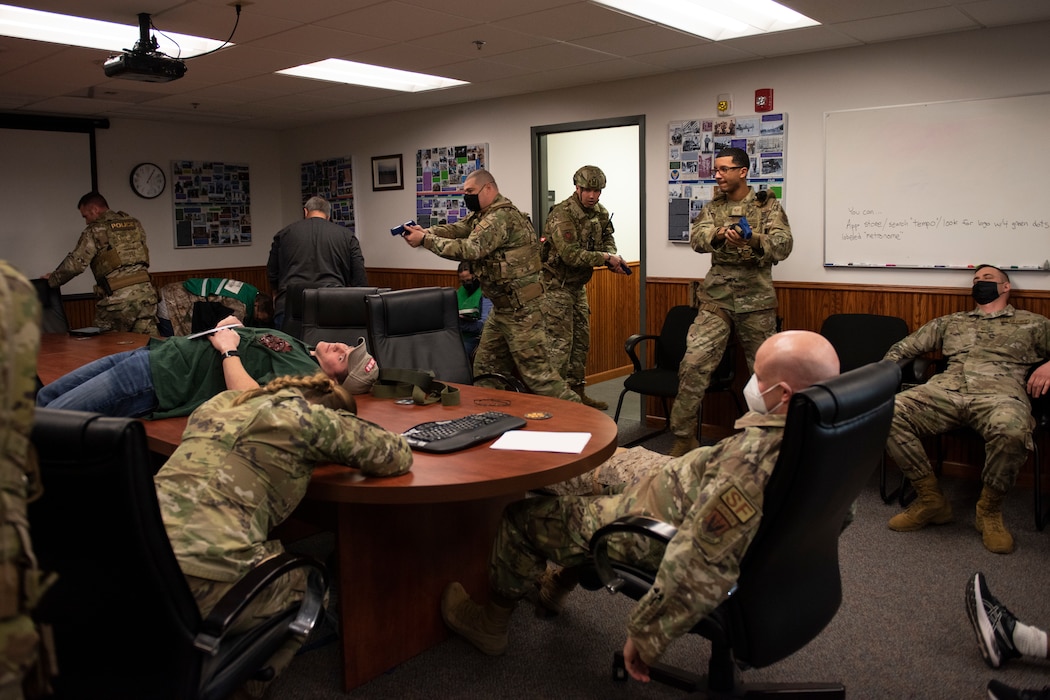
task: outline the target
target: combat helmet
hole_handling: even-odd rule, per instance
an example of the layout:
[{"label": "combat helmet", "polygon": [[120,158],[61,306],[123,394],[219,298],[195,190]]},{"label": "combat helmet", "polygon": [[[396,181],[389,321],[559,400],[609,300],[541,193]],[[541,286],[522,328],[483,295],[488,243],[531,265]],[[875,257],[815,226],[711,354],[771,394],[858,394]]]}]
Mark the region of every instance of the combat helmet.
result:
[{"label": "combat helmet", "polygon": [[575,185],[586,189],[601,190],[605,188],[606,184],[606,177],[603,171],[599,167],[591,165],[587,165],[578,169],[574,175],[573,180]]}]

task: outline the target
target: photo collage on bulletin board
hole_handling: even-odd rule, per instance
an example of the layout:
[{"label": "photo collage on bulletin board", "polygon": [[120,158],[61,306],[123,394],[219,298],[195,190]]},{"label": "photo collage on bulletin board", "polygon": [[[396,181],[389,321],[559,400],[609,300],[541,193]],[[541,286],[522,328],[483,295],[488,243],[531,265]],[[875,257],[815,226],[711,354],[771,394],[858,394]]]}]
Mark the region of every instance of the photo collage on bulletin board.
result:
[{"label": "photo collage on bulletin board", "polygon": [[751,160],[747,183],[756,191],[771,190],[780,200],[784,199],[785,177],[786,113],[772,113],[759,115],[717,117],[673,122],[669,123],[669,154],[668,175],[669,199],[668,240],[674,242],[689,242],[690,224],[714,195],[716,188],[713,173],[713,161],[717,152],[725,148],[735,147],[744,150]]},{"label": "photo collage on bulletin board", "polygon": [[234,164],[205,161],[172,161],[175,231],[175,248],[219,247],[249,245],[252,241],[250,203],[249,169],[247,164]]},{"label": "photo collage on bulletin board", "polygon": [[330,202],[332,208],[330,220],[355,232],[355,223],[351,157],[341,157],[331,159],[301,163],[301,199],[304,204],[311,196],[321,196]]},{"label": "photo collage on bulletin board", "polygon": [[470,213],[463,200],[463,182],[473,171],[488,168],[488,143],[462,146],[449,146],[421,149],[416,154],[416,222],[424,228],[434,225],[452,223],[467,217]]}]

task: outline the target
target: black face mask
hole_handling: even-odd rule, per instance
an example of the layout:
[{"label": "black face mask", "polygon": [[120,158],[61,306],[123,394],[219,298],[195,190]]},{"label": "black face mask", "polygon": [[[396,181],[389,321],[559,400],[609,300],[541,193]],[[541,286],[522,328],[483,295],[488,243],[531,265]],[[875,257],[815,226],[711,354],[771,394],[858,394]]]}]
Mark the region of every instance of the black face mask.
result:
[{"label": "black face mask", "polygon": [[473,294],[480,286],[480,282],[476,279],[464,283],[462,285],[468,294]]},{"label": "black face mask", "polygon": [[473,212],[479,212],[481,209],[480,202],[478,194],[464,194],[464,203],[469,210]]},{"label": "black face mask", "polygon": [[972,296],[979,305],[989,304],[999,298],[1000,294],[997,283],[992,281],[977,281],[972,288]]}]

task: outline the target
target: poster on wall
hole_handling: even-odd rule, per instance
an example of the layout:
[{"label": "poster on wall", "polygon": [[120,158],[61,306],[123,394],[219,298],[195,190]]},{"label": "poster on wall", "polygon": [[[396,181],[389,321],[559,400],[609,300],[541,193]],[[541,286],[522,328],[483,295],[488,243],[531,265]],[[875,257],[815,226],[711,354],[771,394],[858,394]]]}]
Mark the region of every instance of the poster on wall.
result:
[{"label": "poster on wall", "polygon": [[445,146],[418,150],[416,157],[416,222],[423,227],[454,222],[467,217],[470,213],[463,200],[463,182],[475,170],[488,168],[488,143],[459,146]]},{"label": "poster on wall", "polygon": [[331,203],[332,209],[330,220],[355,232],[355,221],[353,199],[353,183],[351,158],[347,156],[304,163],[301,164],[301,200],[304,204],[311,196],[321,196]]},{"label": "poster on wall", "polygon": [[249,171],[247,164],[234,164],[206,161],[172,161],[175,231],[175,248],[194,248],[250,245],[252,240],[251,229]]},{"label": "poster on wall", "polygon": [[713,161],[718,151],[732,147],[743,149],[752,160],[747,181],[755,191],[770,190],[783,201],[785,188],[786,113],[771,113],[762,115],[714,117],[673,122],[669,124],[668,198],[668,240],[674,242],[689,242],[690,224],[714,195],[716,187],[713,171]]}]

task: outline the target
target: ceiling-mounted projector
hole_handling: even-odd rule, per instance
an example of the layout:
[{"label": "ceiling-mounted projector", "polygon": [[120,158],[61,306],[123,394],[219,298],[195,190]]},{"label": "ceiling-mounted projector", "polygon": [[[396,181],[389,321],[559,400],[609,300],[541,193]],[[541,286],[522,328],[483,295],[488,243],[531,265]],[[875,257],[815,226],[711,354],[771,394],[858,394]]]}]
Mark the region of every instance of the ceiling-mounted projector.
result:
[{"label": "ceiling-mounted projector", "polygon": [[169,82],[183,77],[187,69],[183,60],[167,56],[157,51],[156,39],[149,36],[150,14],[140,12],[139,17],[140,38],[133,49],[107,59],[103,66],[106,77],[153,82]]}]

